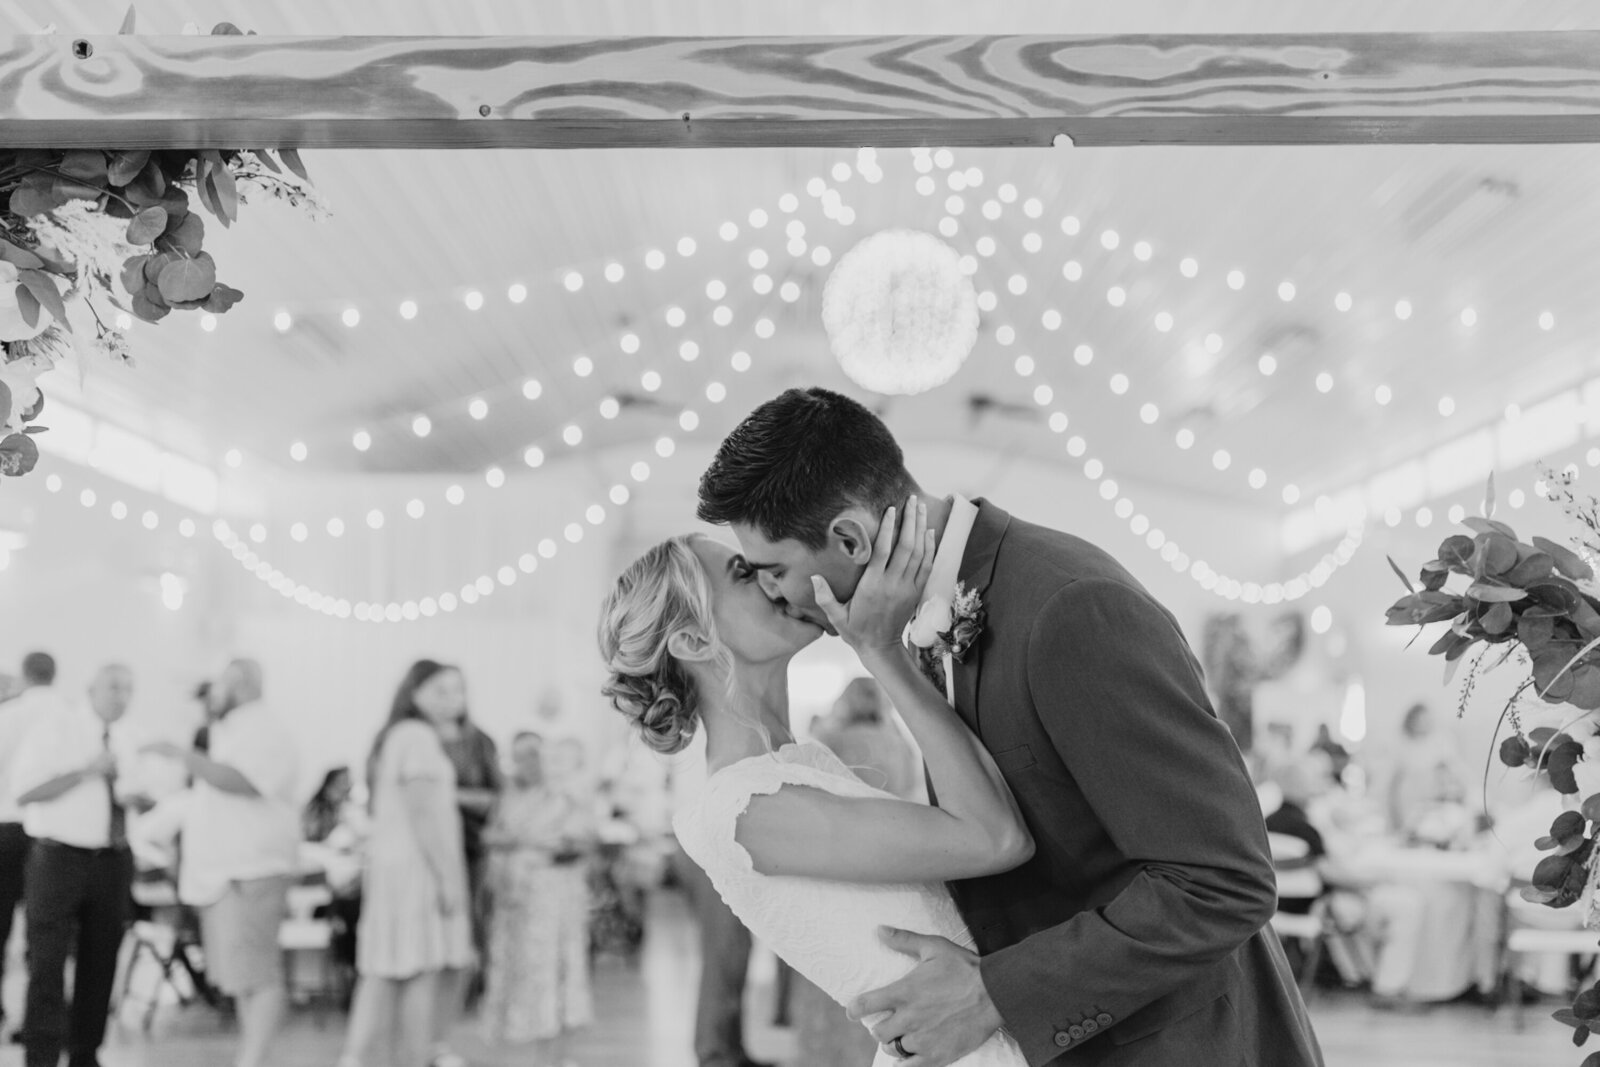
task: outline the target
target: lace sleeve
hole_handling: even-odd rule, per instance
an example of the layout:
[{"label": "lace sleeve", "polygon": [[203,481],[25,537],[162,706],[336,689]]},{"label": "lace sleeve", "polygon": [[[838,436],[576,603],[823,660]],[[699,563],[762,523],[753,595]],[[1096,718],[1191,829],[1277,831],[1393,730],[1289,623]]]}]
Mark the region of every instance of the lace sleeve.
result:
[{"label": "lace sleeve", "polygon": [[735,764],[710,777],[696,805],[674,821],[679,840],[692,859],[706,871],[721,892],[727,894],[727,883],[759,877],[749,854],[736,838],[738,821],[754,796],[771,795],[786,785],[806,786],[837,794],[848,791],[840,787],[861,784],[813,766],[760,757]]}]

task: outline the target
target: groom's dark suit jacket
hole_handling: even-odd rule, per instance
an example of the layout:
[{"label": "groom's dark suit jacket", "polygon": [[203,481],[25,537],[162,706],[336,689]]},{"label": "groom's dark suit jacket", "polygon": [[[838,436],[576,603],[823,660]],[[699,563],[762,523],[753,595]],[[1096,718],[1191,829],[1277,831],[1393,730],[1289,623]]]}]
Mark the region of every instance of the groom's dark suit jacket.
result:
[{"label": "groom's dark suit jacket", "polygon": [[1024,522],[982,500],[960,569],[963,583],[980,591],[988,619],[978,642],[955,672],[956,708],[989,749],[1014,793],[1037,845],[1033,860],[1008,873],[951,886],[980,949],[985,986],[1032,1067],[1124,1064],[1235,1067],[1321,1065],[1320,1051],[1281,947],[1268,924],[1275,908],[1275,883],[1261,811],[1238,748],[1209,705],[1200,668],[1174,619],[1114,558],[1081,539]]}]

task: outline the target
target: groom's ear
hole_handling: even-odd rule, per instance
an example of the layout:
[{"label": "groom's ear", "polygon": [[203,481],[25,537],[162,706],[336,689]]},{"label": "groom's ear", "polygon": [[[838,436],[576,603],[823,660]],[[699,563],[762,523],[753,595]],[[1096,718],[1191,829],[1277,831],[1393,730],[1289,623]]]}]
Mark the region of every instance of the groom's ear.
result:
[{"label": "groom's ear", "polygon": [[692,662],[702,662],[712,658],[712,644],[704,635],[688,630],[678,630],[669,636],[667,645],[668,651],[673,657],[681,661]]},{"label": "groom's ear", "polygon": [[852,507],[836,516],[829,528],[834,542],[853,564],[863,567],[870,561],[875,532],[867,523],[864,512]]}]

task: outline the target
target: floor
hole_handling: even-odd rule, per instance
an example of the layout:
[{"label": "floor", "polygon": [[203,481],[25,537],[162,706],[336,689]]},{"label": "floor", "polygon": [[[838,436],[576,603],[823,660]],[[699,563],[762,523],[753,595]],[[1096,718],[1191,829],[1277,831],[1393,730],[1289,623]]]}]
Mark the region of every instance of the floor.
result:
[{"label": "floor", "polygon": [[[637,966],[606,958],[595,975],[599,1023],[561,1049],[491,1048],[467,1025],[458,1036],[457,1049],[478,1067],[694,1067],[690,1046],[695,969],[695,941],[688,914],[676,896],[664,895],[653,902],[649,940]],[[1481,1007],[1445,1006],[1418,1016],[1373,1012],[1361,998],[1323,994],[1310,1004],[1329,1067],[1469,1067],[1578,1062],[1583,1056],[1571,1047],[1570,1030],[1548,1019],[1549,1007],[1529,1009],[1526,1030],[1518,1033],[1508,1012],[1495,1013]],[[199,1007],[164,1009],[148,1036],[134,1025],[116,1023],[101,1060],[105,1067],[211,1067],[228,1063],[233,1042],[229,1029],[213,1011]],[[298,1067],[334,1064],[339,1051],[342,1017],[333,1012],[320,1020],[310,1011],[297,1012],[283,1040],[277,1062]],[[770,1016],[770,967],[757,962],[748,1017],[756,1022],[750,1037],[751,1052],[761,1059],[781,1060],[791,1051],[787,1032],[759,1024]],[[17,981],[8,981],[3,1003],[14,1019],[20,991]],[[21,1065],[20,1050],[8,1045],[0,1050],[0,1067]]]}]

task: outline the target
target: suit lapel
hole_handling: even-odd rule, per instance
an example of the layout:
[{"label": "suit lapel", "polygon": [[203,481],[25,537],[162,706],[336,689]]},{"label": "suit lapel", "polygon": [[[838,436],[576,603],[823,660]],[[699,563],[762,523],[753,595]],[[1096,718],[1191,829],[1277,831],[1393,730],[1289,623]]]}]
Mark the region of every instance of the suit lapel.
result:
[{"label": "suit lapel", "polygon": [[[993,617],[986,599],[992,581],[995,560],[1010,520],[1010,514],[980,498],[973,502],[978,506],[978,514],[968,539],[962,561],[959,580],[966,588],[977,590],[988,615]],[[977,697],[984,649],[990,640],[986,619],[985,628],[963,662],[955,665],[954,687],[957,711],[973,731],[981,736],[979,710]]]}]

